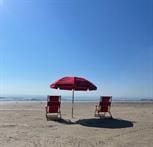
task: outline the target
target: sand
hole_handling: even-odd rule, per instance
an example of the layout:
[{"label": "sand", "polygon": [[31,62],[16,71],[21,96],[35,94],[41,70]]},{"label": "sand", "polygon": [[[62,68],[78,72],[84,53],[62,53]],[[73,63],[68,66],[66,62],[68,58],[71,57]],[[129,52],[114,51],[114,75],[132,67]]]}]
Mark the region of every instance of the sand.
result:
[{"label": "sand", "polygon": [[76,118],[71,119],[71,103],[62,103],[61,111],[62,111],[62,121],[54,120],[46,121],[45,112],[45,103],[37,102],[13,102],[9,103],[0,103],[0,147],[131,147],[153,147],[153,103],[113,103],[111,109],[114,119],[101,119],[94,117],[95,103],[75,103],[74,116]]}]

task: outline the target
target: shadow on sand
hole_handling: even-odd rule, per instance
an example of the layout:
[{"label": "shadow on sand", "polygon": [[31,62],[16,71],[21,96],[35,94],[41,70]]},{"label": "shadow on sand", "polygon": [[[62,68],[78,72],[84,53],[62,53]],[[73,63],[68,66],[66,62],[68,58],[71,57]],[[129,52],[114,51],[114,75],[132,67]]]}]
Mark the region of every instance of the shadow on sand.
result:
[{"label": "shadow on sand", "polygon": [[66,119],[60,118],[62,119],[58,118],[48,118],[47,122],[48,121],[54,121],[60,123],[69,125],[73,124],[77,124],[74,122],[73,123],[70,119]]},{"label": "shadow on sand", "polygon": [[90,127],[105,128],[115,128],[113,129],[117,128],[115,129],[120,128],[124,128],[133,127],[133,122],[127,120],[117,119],[112,118],[111,120],[111,118],[107,118],[101,119],[91,118],[93,119],[83,119],[76,121],[76,123],[84,126]]},{"label": "shadow on sand", "polygon": [[56,121],[56,122],[68,125],[80,124],[80,125],[88,127],[106,128],[113,128],[113,129],[117,128],[115,129],[120,128],[124,128],[133,127],[133,122],[127,120],[111,118],[105,118],[101,119],[97,118],[92,118],[88,119],[81,119],[77,121],[73,122],[71,120],[67,119],[51,119],[51,121]]}]

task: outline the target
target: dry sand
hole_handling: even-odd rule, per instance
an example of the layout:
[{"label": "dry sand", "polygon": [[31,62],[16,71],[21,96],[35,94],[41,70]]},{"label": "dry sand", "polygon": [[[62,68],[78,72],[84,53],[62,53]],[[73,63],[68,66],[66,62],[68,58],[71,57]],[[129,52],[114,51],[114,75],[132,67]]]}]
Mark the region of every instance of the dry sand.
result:
[{"label": "dry sand", "polygon": [[35,102],[14,102],[10,103],[0,103],[0,147],[153,147],[153,103],[112,103],[112,113],[114,118],[113,120],[107,119],[99,119],[94,117],[95,103],[75,103],[74,114],[75,118],[71,120],[71,103],[62,103],[62,121],[46,121],[45,114],[45,103]]}]

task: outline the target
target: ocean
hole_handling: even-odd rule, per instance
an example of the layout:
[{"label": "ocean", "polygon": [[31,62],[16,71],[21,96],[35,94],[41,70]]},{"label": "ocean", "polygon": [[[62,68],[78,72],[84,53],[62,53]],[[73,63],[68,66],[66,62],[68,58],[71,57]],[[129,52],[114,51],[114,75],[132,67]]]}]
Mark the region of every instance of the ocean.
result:
[{"label": "ocean", "polygon": [[[13,96],[0,96],[0,102],[6,101],[5,102],[9,101],[7,102],[12,101],[45,101],[47,100],[47,96],[43,95],[45,96],[40,95],[42,96],[38,95],[20,95],[16,96],[12,95]],[[138,102],[138,101],[142,102],[147,101],[151,102],[152,101],[153,103],[153,98],[136,97],[114,97],[111,99],[115,102]],[[91,96],[93,97],[89,96],[91,97],[87,96],[89,97],[81,96],[77,96],[74,98],[76,102],[98,102],[99,100],[99,96]],[[63,101],[68,102],[72,100],[72,97],[70,96],[62,96],[61,99]]]}]

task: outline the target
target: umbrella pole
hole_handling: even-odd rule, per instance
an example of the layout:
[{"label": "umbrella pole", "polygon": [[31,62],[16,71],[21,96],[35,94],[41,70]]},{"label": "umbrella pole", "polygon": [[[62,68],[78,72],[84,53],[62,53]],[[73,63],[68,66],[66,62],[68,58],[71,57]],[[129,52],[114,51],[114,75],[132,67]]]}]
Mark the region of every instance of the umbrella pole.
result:
[{"label": "umbrella pole", "polygon": [[72,91],[72,119],[73,117],[73,113],[74,101],[74,88]]}]

